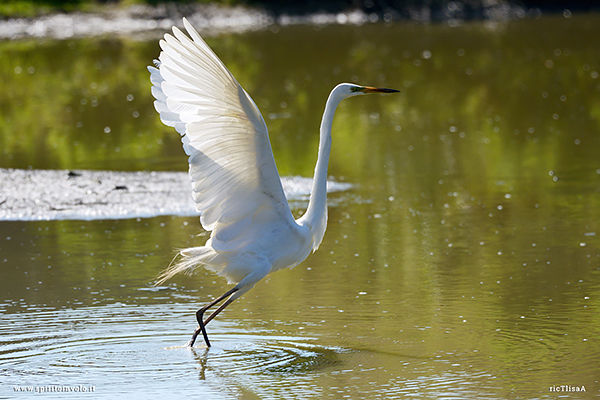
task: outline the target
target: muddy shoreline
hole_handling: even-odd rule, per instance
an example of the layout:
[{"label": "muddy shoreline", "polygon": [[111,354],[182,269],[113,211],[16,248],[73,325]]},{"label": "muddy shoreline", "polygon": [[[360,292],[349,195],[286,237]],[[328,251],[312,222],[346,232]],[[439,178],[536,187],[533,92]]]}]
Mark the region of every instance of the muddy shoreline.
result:
[{"label": "muddy shoreline", "polygon": [[[198,216],[191,194],[191,187],[188,172],[151,172],[147,171],[133,172],[78,170],[50,170],[4,169],[0,168],[0,221],[62,220],[67,219],[84,220],[138,218],[146,218],[164,215],[191,216]],[[305,206],[312,186],[312,178],[296,177],[282,177],[282,183],[285,194],[292,208]],[[354,186],[348,183],[328,181],[328,189],[330,193],[350,190]]]},{"label": "muddy shoreline", "polygon": [[80,12],[51,14],[33,18],[13,18],[0,21],[0,39],[46,38],[59,39],[98,36],[120,36],[145,35],[167,31],[174,25],[182,25],[181,20],[185,16],[200,30],[215,30],[242,31],[252,29],[260,29],[275,23],[266,12],[242,7],[224,7],[213,5],[179,6],[172,4],[165,4],[154,7],[145,5],[137,5],[126,8],[107,8],[101,12],[87,13]]},{"label": "muddy shoreline", "polygon": [[224,6],[213,4],[184,4],[166,3],[155,6],[143,5],[135,5],[127,8],[117,7],[107,7],[98,12],[88,13],[79,12],[44,15],[36,18],[12,18],[0,20],[0,39],[46,38],[61,39],[95,36],[124,35],[128,36],[158,34],[170,29],[174,25],[181,25],[182,17],[187,17],[198,30],[206,32],[232,31],[236,32],[297,24],[325,25],[330,24],[350,24],[357,25],[381,22],[412,21],[422,23],[441,21],[454,24],[473,19],[497,21],[539,16],[542,12],[536,8],[530,9],[502,0],[489,0],[469,3],[449,2],[443,7],[414,6],[401,9],[354,9],[346,10],[331,8],[308,10],[296,10],[292,8],[274,8],[239,6]]}]

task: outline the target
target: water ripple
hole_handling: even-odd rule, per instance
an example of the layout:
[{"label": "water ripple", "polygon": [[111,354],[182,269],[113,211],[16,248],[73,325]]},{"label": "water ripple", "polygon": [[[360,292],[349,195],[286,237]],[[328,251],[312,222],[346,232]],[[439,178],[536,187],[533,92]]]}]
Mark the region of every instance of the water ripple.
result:
[{"label": "water ripple", "polygon": [[[196,382],[207,394],[213,390],[217,398],[237,397],[245,385],[255,392],[268,389],[272,384],[285,378],[289,385],[304,382],[306,388],[310,388],[311,374],[338,364],[342,349],[315,345],[313,339],[276,335],[266,330],[250,334],[234,321],[214,321],[211,325],[212,348],[206,348],[201,344],[192,349],[185,346],[189,332],[174,329],[189,325],[189,304],[164,305],[132,306],[112,305],[8,314],[3,315],[3,323],[0,329],[0,378],[10,385],[86,384],[96,386],[103,396],[115,395],[124,390],[143,391],[148,388],[140,377],[146,377],[172,391],[177,382]],[[296,394],[305,389],[294,388]]]}]

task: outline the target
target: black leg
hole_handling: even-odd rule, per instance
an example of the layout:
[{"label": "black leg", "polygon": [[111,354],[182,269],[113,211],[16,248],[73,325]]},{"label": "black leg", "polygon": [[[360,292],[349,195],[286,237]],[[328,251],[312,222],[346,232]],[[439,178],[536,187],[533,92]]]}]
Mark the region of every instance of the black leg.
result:
[{"label": "black leg", "polygon": [[[192,347],[198,335],[202,332],[207,347],[211,346],[206,332],[205,325],[213,319],[219,313],[233,301],[231,297],[239,288],[235,287],[221,296],[205,306],[204,306],[197,311],[196,315],[199,326],[195,330],[191,339],[186,346]],[[223,300],[228,297],[230,298],[226,301],[216,310],[204,321],[203,316],[206,311],[217,304]]]}]

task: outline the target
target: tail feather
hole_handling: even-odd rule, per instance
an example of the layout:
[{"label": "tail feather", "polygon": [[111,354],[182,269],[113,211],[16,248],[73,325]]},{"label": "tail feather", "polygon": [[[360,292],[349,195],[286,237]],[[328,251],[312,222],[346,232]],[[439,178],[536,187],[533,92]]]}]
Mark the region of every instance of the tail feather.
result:
[{"label": "tail feather", "polygon": [[192,274],[195,269],[201,266],[207,267],[212,270],[210,263],[217,257],[217,253],[210,247],[202,246],[198,247],[185,249],[179,252],[179,253],[171,263],[158,277],[155,285],[161,285],[168,280],[177,274],[182,273],[189,275]]}]

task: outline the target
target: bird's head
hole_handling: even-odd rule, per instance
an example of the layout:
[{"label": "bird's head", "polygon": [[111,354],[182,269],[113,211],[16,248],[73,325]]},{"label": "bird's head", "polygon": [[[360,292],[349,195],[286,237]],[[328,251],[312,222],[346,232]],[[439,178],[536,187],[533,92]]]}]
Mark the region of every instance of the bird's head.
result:
[{"label": "bird's head", "polygon": [[334,90],[334,92],[338,92],[341,97],[344,98],[362,94],[379,93],[395,93],[399,92],[399,90],[384,88],[380,88],[368,86],[363,86],[354,84],[346,83],[342,83],[337,86]]}]

